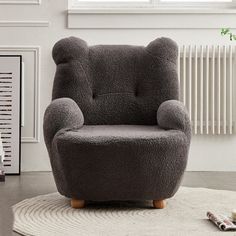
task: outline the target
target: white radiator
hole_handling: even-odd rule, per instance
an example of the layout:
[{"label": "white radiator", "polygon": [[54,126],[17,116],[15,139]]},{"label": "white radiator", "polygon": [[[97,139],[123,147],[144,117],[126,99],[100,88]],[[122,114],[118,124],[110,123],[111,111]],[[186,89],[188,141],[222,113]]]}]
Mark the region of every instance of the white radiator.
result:
[{"label": "white radiator", "polygon": [[192,125],[193,134],[232,134],[234,130],[233,113],[234,82],[236,78],[235,69],[236,54],[235,46],[228,46],[224,45],[222,46],[206,45],[194,46],[184,45],[179,47],[178,68],[180,87],[180,99],[186,106],[189,112]]}]

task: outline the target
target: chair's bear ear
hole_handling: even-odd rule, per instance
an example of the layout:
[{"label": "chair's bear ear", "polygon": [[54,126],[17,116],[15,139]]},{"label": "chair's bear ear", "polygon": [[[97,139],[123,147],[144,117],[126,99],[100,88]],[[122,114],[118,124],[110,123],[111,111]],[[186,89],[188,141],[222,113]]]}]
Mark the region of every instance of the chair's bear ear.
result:
[{"label": "chair's bear ear", "polygon": [[146,50],[152,55],[155,57],[156,56],[161,58],[165,58],[175,63],[177,62],[178,52],[178,47],[176,43],[176,42],[169,38],[161,37],[163,38],[158,38],[151,42],[146,46]]},{"label": "chair's bear ear", "polygon": [[88,48],[87,44],[84,40],[74,37],[68,37],[70,38],[66,38],[62,39],[55,44],[52,51],[52,55],[54,60],[56,64],[64,63],[74,59],[77,59],[82,58],[86,56],[88,52]]}]

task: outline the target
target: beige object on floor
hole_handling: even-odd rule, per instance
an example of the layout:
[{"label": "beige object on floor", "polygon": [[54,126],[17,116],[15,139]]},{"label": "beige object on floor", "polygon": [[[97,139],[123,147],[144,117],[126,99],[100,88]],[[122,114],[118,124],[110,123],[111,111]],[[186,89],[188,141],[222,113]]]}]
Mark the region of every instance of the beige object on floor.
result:
[{"label": "beige object on floor", "polygon": [[[177,193],[173,198],[169,199],[166,208],[159,210],[153,208],[152,201],[144,202],[124,202],[88,203],[84,209],[73,209],[70,205],[70,199],[65,198],[58,193],[48,194],[25,200],[13,206],[14,216],[15,217],[14,230],[24,235],[51,236],[98,236],[119,236],[126,235],[130,236],[147,235],[160,235],[187,236],[220,235],[225,234],[205,218],[208,210],[214,213],[225,214],[230,216],[232,210],[235,206],[236,192],[201,188],[193,188],[181,187]],[[236,232],[227,232],[227,236],[232,235],[236,235]]]}]

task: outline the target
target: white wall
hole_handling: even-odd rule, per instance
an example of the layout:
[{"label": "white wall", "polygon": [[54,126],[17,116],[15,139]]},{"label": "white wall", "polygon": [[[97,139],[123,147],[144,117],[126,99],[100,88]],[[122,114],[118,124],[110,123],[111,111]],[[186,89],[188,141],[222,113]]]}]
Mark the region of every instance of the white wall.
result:
[{"label": "white wall", "polygon": [[[215,27],[206,27],[191,29],[182,29],[185,27],[178,27],[178,29],[164,28],[166,29],[68,29],[66,12],[67,6],[67,0],[54,1],[52,0],[43,0],[41,5],[0,5],[0,49],[2,45],[14,46],[16,50],[23,53],[24,57],[26,71],[25,86],[25,125],[22,129],[22,134],[25,138],[22,144],[22,171],[50,170],[48,155],[44,144],[42,132],[42,126],[43,114],[46,107],[50,102],[53,79],[55,70],[55,66],[51,57],[51,50],[55,42],[63,37],[72,35],[80,37],[86,40],[90,44],[136,44],[144,45],[154,38],[161,36],[166,36],[172,38],[181,44],[205,44],[209,43],[230,44],[229,40],[220,36],[220,28],[231,25],[219,25],[219,30]],[[190,153],[188,166],[188,170],[227,170],[236,171],[236,135],[230,136],[197,136],[193,137]],[[39,65],[39,70],[40,92],[37,94],[37,69]],[[40,63],[37,62],[37,46],[41,47]],[[39,142],[37,142],[37,127],[39,127]],[[39,111],[39,121],[37,124],[37,111]],[[232,25],[236,18],[232,14]],[[9,51],[3,51],[1,48],[1,53],[9,53]],[[173,15],[167,15],[169,21]],[[217,14],[213,18],[218,19]],[[31,50],[26,47],[30,45]],[[191,16],[189,16],[189,21],[191,21]],[[31,143],[26,143],[27,139]]]}]

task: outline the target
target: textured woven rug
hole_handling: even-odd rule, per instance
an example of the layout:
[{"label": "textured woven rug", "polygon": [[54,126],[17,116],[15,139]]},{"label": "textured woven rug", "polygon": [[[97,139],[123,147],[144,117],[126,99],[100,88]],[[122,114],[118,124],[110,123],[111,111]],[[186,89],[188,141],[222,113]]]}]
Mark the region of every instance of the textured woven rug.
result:
[{"label": "textured woven rug", "polygon": [[171,235],[175,236],[182,235],[190,236],[201,235],[220,235],[224,234],[236,236],[236,232],[223,233],[210,222],[206,218],[206,213],[209,209],[214,213],[229,214],[233,208],[236,208],[236,192],[214,190],[202,188],[193,188],[181,187],[177,193],[173,198],[168,200],[166,208],[161,210],[152,209],[151,202],[117,202],[95,203],[91,202],[83,209],[72,209],[69,203],[69,199],[65,198],[57,193],[48,194],[25,200],[13,206],[15,221],[13,230],[23,235],[52,236],[109,236],[115,236],[130,235],[134,236],[145,235]]}]

